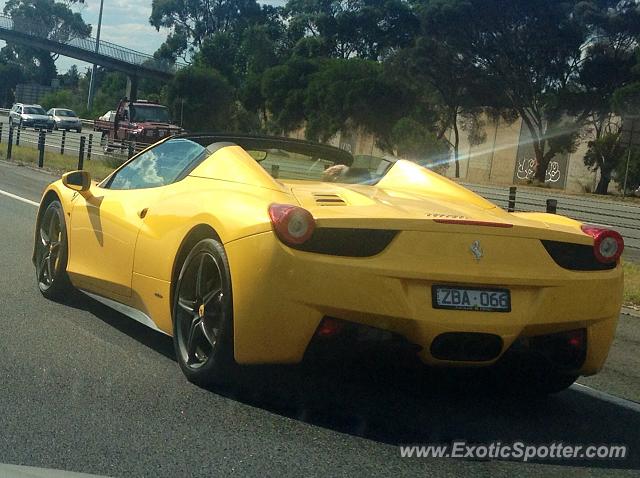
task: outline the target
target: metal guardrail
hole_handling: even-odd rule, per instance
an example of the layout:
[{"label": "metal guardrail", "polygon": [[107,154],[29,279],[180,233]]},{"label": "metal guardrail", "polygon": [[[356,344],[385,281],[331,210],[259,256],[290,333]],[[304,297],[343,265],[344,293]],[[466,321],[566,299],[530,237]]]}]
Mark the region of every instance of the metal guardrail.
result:
[{"label": "metal guardrail", "polygon": [[[172,72],[176,69],[182,68],[187,65],[182,62],[176,62],[175,65],[163,62],[148,54],[137,51],[106,41],[100,40],[98,51],[100,55],[137,66],[141,66],[163,72]],[[62,45],[66,45],[78,48],[92,53],[96,51],[96,39],[91,37],[83,38],[73,38],[66,41],[60,41],[55,38],[51,38],[48,31],[37,32],[37,25],[29,24],[24,26],[24,28],[16,28],[16,24],[12,18],[5,15],[0,15],[0,29],[16,31],[21,33],[40,38]]]},{"label": "metal guardrail", "polygon": [[77,159],[77,169],[83,169],[84,160],[101,160],[114,159],[119,162],[130,157],[148,146],[147,144],[125,141],[108,143],[101,132],[88,132],[84,134],[70,133],[63,131],[51,131],[12,127],[5,123],[0,123],[0,145],[6,158],[11,160],[16,155],[15,147],[27,147],[35,149],[38,155],[38,167],[46,166],[47,159],[52,153],[58,157],[65,157],[71,160]]},{"label": "metal guardrail", "polygon": [[[557,201],[556,213],[584,222],[593,223],[607,226],[615,229],[624,237],[626,246],[631,249],[640,249],[640,204],[624,201],[618,201],[610,199],[602,199],[589,196],[573,196],[555,191],[534,190],[527,188],[518,188],[514,208],[515,212],[544,212],[547,208],[547,200],[552,199]],[[505,187],[460,183],[464,186],[507,210],[509,204],[509,188]]]}]

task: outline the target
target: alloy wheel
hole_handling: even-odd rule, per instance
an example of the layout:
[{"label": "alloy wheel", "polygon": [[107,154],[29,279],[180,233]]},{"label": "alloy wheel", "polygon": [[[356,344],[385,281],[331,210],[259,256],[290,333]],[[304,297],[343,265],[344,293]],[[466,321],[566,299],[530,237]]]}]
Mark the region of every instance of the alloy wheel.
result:
[{"label": "alloy wheel", "polygon": [[213,355],[219,343],[224,316],[223,300],[224,296],[220,266],[212,254],[203,251],[192,258],[186,268],[177,292],[176,321],[176,329],[179,352],[184,363],[191,369],[197,369],[203,366]]}]

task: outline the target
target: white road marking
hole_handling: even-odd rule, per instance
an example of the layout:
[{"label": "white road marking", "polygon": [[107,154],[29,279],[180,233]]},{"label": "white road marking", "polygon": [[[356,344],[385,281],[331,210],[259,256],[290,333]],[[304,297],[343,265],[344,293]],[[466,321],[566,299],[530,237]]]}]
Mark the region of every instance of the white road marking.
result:
[{"label": "white road marking", "polygon": [[600,391],[579,383],[574,383],[570,388],[576,391],[587,395],[591,397],[632,411],[640,413],[640,403],[622,398]]},{"label": "white road marking", "polygon": [[10,193],[6,191],[0,190],[0,194],[11,198],[31,205],[37,207],[39,207],[39,202],[33,201],[14,194]]}]

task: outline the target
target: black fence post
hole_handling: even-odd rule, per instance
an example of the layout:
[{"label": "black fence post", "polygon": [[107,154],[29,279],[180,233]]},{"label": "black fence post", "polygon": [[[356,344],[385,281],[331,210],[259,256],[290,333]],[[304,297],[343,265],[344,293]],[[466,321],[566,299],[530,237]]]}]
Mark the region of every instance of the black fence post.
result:
[{"label": "black fence post", "polygon": [[38,140],[38,149],[39,153],[38,160],[38,167],[42,169],[44,161],[45,139],[45,132],[41,130],[39,131]]},{"label": "black fence post", "polygon": [[509,212],[513,212],[515,211],[516,199],[516,195],[517,187],[513,186],[509,188],[508,213]]},{"label": "black fence post", "polygon": [[60,154],[63,155],[64,155],[66,138],[66,130],[64,130],[63,129],[62,134],[60,149]]},{"label": "black fence post", "polygon": [[93,134],[90,133],[88,136],[87,155],[87,160],[91,160],[92,148],[93,138]]},{"label": "black fence post", "polygon": [[82,170],[83,169],[84,159],[85,147],[85,143],[86,139],[85,136],[81,136],[80,141],[79,149],[78,164],[77,168],[78,170]]},{"label": "black fence post", "polygon": [[134,146],[132,142],[129,142],[128,147],[128,159],[129,159],[134,155],[135,149],[134,151]]},{"label": "black fence post", "polygon": [[13,128],[10,124],[9,128],[9,132],[7,148],[7,160],[11,160],[12,158],[12,153],[13,133]]},{"label": "black fence post", "polygon": [[546,211],[547,213],[556,214],[557,212],[557,202],[559,202],[555,199],[547,199],[546,202]]},{"label": "black fence post", "polygon": [[3,123],[0,123],[0,143],[2,142],[3,128]]},{"label": "black fence post", "polygon": [[20,125],[18,125],[16,135],[16,141],[15,145],[18,146],[20,145],[20,141],[21,129],[22,129]]}]

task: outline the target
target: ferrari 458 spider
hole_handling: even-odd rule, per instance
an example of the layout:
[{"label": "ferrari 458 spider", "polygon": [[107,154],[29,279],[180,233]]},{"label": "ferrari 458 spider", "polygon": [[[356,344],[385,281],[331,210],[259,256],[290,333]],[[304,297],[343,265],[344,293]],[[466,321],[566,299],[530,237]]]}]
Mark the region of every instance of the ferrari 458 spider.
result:
[{"label": "ferrari 458 spider", "polygon": [[405,344],[429,366],[486,366],[524,356],[541,372],[529,376],[535,391],[554,392],[567,387],[580,375],[594,374],[602,367],[614,335],[622,298],[623,275],[619,260],[624,245],[619,233],[557,215],[537,212],[509,213],[461,186],[411,161],[356,156],[337,148],[298,140],[252,136],[203,134],[179,136],[164,140],[139,153],[98,184],[84,171],[69,172],[45,190],[38,213],[33,257],[40,291],[47,298],[63,299],[72,286],[155,330],[173,336],[178,363],[190,381],[202,384],[227,378],[236,364],[297,363],[312,351],[343,341]]}]

